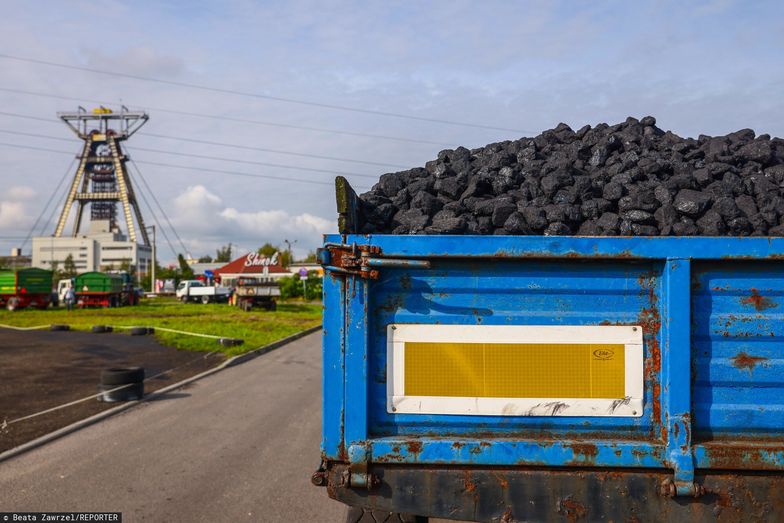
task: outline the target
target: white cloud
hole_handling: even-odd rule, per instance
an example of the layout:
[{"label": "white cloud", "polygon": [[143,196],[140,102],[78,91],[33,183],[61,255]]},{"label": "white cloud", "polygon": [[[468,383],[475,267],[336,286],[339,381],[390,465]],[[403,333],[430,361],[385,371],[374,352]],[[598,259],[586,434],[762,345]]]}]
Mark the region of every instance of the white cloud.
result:
[{"label": "white cloud", "polygon": [[283,209],[259,210],[243,210],[230,206],[226,206],[220,197],[201,185],[189,187],[175,198],[173,222],[178,231],[190,248],[198,251],[191,254],[197,255],[204,251],[209,252],[216,247],[230,242],[248,249],[256,248],[266,242],[282,246],[284,239],[295,243],[297,253],[303,254],[320,246],[322,234],[333,232],[338,228],[336,222],[309,213],[293,214]]},{"label": "white cloud", "polygon": [[28,225],[29,220],[25,212],[25,207],[23,203],[19,202],[0,200],[0,228],[21,228]]},{"label": "white cloud", "polygon": [[36,192],[33,188],[25,186],[11,186],[7,191],[5,195],[8,199],[13,201],[22,200],[29,200],[36,196]]},{"label": "white cloud", "polygon": [[30,202],[36,195],[36,191],[30,187],[24,186],[12,186],[1,194],[0,207],[0,232],[5,229],[20,235],[27,232],[31,222],[30,216],[28,214],[28,208],[33,204]]}]

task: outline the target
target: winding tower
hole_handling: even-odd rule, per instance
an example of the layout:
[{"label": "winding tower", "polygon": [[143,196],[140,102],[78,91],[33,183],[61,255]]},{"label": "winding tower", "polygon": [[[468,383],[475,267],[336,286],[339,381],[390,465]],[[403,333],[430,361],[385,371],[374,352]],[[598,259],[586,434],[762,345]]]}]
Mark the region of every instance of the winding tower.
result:
[{"label": "winding tower", "polygon": [[88,111],[80,106],[78,112],[61,112],[57,114],[84,143],[80,154],[78,166],[69,190],[54,233],[55,238],[63,237],[69,216],[75,205],[76,213],[71,236],[77,238],[82,227],[85,208],[89,204],[90,222],[108,222],[110,231],[119,230],[118,205],[122,208],[122,219],[127,230],[127,237],[132,242],[150,246],[147,232],[126,165],[128,158],[123,152],[122,143],[129,138],[145,124],[149,117],[146,112],[129,111],[124,105],[119,113],[103,107]]}]

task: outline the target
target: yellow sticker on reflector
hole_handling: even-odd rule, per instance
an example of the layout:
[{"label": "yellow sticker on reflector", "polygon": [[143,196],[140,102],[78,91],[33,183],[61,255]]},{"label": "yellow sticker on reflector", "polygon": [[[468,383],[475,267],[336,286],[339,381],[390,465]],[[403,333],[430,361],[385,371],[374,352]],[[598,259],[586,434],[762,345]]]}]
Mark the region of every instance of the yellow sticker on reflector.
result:
[{"label": "yellow sticker on reflector", "polygon": [[625,397],[625,348],[623,344],[556,344],[474,343],[434,342],[405,342],[405,396],[487,397],[492,398],[573,398],[612,399]]}]

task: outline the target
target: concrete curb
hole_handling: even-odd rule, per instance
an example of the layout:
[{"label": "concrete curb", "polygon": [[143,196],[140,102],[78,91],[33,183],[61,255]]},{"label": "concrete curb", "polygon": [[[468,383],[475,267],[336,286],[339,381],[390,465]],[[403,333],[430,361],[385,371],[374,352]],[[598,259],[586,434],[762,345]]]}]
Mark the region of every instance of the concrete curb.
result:
[{"label": "concrete curb", "polygon": [[90,417],[73,423],[67,426],[1,453],[0,458],[1,463],[35,448],[42,446],[61,437],[93,424],[148,401],[153,400],[169,392],[230,367],[246,362],[320,330],[322,326],[318,325],[254,350],[228,359],[218,366],[148,394],[140,401],[130,401],[96,414]]}]

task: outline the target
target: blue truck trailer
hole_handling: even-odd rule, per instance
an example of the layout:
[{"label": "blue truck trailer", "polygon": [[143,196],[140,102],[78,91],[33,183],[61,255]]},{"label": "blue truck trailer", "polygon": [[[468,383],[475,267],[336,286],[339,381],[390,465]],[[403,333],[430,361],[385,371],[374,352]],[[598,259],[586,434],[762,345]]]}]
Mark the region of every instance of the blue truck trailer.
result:
[{"label": "blue truck trailer", "polygon": [[322,465],[312,478],[335,499],[372,514],[400,514],[477,521],[784,521],[784,238],[449,236],[412,236],[337,234],[327,236],[319,255],[324,268]]}]

